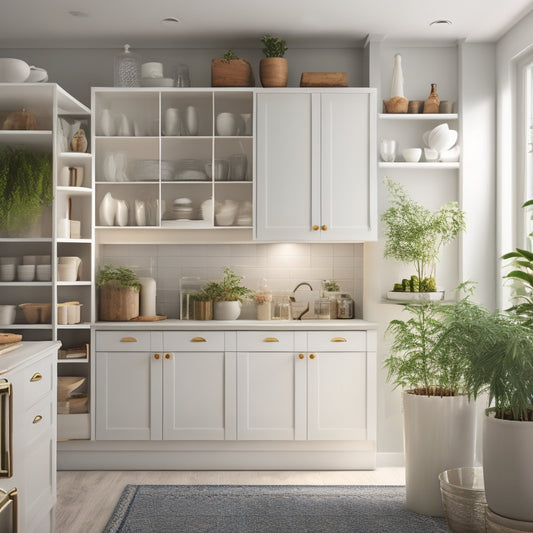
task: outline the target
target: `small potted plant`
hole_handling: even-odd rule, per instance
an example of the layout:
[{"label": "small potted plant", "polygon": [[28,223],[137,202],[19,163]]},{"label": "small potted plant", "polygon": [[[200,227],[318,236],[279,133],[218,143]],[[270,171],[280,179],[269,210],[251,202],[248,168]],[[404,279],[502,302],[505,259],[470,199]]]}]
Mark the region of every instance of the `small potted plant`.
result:
[{"label": "small potted plant", "polygon": [[197,292],[190,295],[190,299],[192,300],[193,304],[193,316],[194,320],[213,320],[213,303],[211,299],[210,295],[203,290]]},{"label": "small potted plant", "polygon": [[99,316],[100,320],[116,321],[126,321],[139,316],[139,297],[141,285],[137,276],[131,269],[121,266],[106,265],[99,270],[96,280],[96,283],[99,288],[100,297],[99,306]]},{"label": "small potted plant", "polygon": [[288,48],[284,39],[266,34],[261,38],[261,42],[264,44],[263,53],[266,57],[260,60],[260,78],[263,87],[286,87],[288,80],[288,61],[283,57]]},{"label": "small potted plant", "polygon": [[387,178],[385,182],[391,199],[391,204],[381,217],[386,226],[385,233],[386,239],[384,253],[385,258],[392,258],[412,266],[414,273],[408,278],[403,279],[401,283],[395,283],[392,291],[387,294],[388,298],[409,300],[442,299],[442,293],[438,293],[434,271],[442,247],[454,240],[465,227],[465,215],[456,202],[449,202],[433,213],[427,208],[410,198],[402,185]]},{"label": "small potted plant", "polygon": [[206,284],[203,290],[214,303],[214,320],[235,320],[240,316],[242,302],[252,294],[251,290],[241,284],[242,277],[226,266],[223,270],[224,274],[222,281],[211,281]]},{"label": "small potted plant", "polygon": [[212,87],[253,87],[255,84],[251,65],[248,61],[239,58],[233,50],[228,49],[222,57],[213,59],[211,63],[211,83]]}]

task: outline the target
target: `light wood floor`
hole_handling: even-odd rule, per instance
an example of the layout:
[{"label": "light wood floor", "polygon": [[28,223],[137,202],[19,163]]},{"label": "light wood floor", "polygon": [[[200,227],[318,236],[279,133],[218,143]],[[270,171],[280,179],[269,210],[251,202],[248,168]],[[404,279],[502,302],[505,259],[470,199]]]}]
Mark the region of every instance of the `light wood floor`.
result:
[{"label": "light wood floor", "polygon": [[123,489],[128,484],[183,484],[288,485],[405,485],[404,468],[381,468],[374,471],[67,471],[57,472],[56,533],[101,533],[116,504]]}]

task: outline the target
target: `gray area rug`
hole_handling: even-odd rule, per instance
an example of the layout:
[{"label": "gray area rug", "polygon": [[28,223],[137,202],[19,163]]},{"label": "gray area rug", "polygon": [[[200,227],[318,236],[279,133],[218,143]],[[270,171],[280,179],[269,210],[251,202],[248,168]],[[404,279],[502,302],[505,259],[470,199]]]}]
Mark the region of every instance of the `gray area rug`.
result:
[{"label": "gray area rug", "polygon": [[362,532],[427,533],[448,531],[444,518],[427,517],[405,510],[405,488],[388,486],[298,486],[158,485],[127,485],[103,533],[195,533],[199,532],[256,533],[342,533]]}]

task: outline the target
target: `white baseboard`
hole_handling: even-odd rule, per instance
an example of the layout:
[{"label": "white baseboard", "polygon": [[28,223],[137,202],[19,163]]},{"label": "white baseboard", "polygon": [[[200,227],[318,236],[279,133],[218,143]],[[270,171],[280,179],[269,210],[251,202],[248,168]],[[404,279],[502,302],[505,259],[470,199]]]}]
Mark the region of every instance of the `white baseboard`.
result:
[{"label": "white baseboard", "polygon": [[378,452],[376,459],[376,463],[378,468],[383,467],[403,467],[405,464],[404,458],[404,454],[399,452],[390,453]]}]

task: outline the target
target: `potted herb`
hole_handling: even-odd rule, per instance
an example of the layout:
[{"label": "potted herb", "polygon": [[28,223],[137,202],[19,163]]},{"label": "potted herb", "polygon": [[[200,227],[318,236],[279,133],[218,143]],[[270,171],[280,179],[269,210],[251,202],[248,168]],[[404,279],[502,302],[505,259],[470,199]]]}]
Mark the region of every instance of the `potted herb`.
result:
[{"label": "potted herb", "polygon": [[471,291],[468,284],[460,287],[467,294],[455,302],[444,304],[436,302],[414,302],[405,306],[404,311],[409,317],[404,320],[394,320],[388,325],[387,333],[392,339],[389,357],[383,362],[388,372],[388,380],[403,389],[402,397],[403,411],[406,478],[406,505],[410,510],[427,515],[443,515],[438,474],[447,469],[474,465],[475,439],[475,404],[468,399],[478,393],[481,386],[470,379],[470,355],[473,348],[484,335],[482,327],[456,328],[457,324],[474,324],[489,313],[483,307],[471,301]]},{"label": "potted herb", "polygon": [[239,58],[233,50],[228,49],[222,57],[213,59],[211,65],[211,83],[212,87],[253,87],[255,84],[251,65],[248,61]]},{"label": "potted herb", "polygon": [[386,225],[385,234],[386,238],[384,256],[410,265],[415,273],[398,283],[394,283],[393,291],[388,293],[389,297],[394,298],[396,293],[402,293],[399,298],[411,299],[440,299],[441,293],[436,298],[429,295],[420,295],[410,298],[407,293],[435,293],[437,288],[434,270],[442,247],[452,242],[465,227],[464,213],[459,207],[458,202],[448,202],[434,213],[409,197],[402,185],[387,178],[385,182],[389,193],[391,205],[383,214],[381,218]]},{"label": "potted herb", "polygon": [[214,320],[235,320],[239,317],[241,310],[241,303],[251,295],[252,291],[241,284],[242,277],[226,266],[223,270],[224,274],[222,281],[211,281],[206,284],[203,290],[210,298],[214,303]]},{"label": "potted herb", "polygon": [[96,280],[96,283],[99,288],[100,297],[99,306],[99,316],[100,320],[118,321],[125,321],[139,316],[139,296],[141,285],[137,276],[131,269],[121,266],[106,265],[99,270]]},{"label": "potted herb", "polygon": [[41,215],[43,208],[51,205],[53,199],[52,176],[52,162],[50,154],[43,154],[24,149],[17,149],[10,147],[0,147],[0,198],[2,198],[2,209],[0,209],[0,229],[4,229],[10,234],[16,233],[22,229],[31,227]]},{"label": "potted herb", "polygon": [[288,80],[288,61],[283,57],[288,48],[287,48],[285,40],[267,34],[262,36],[261,41],[264,45],[263,52],[265,56],[260,62],[260,77],[263,87],[286,87]]},{"label": "potted herb", "polygon": [[213,303],[209,294],[203,290],[190,294],[190,298],[193,303],[193,314],[194,320],[213,320]]}]

